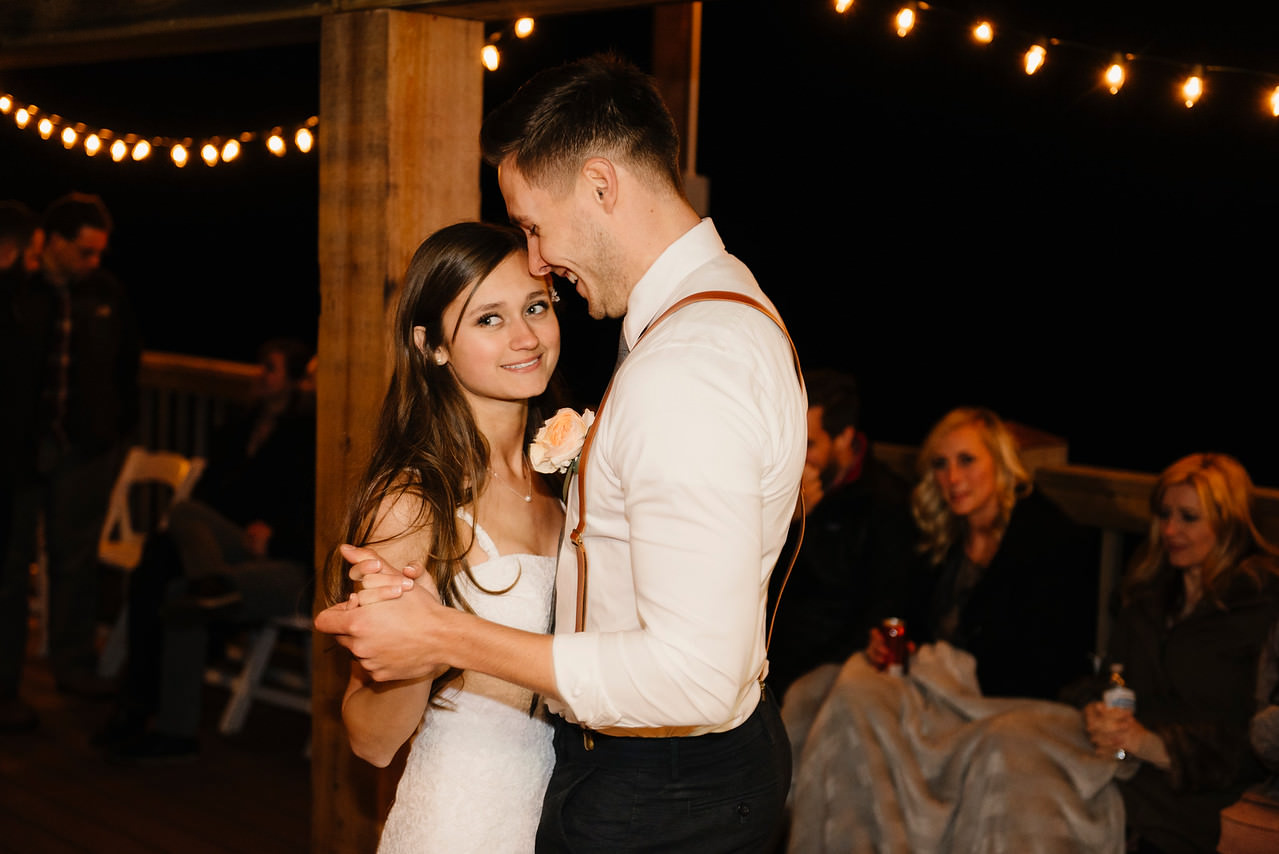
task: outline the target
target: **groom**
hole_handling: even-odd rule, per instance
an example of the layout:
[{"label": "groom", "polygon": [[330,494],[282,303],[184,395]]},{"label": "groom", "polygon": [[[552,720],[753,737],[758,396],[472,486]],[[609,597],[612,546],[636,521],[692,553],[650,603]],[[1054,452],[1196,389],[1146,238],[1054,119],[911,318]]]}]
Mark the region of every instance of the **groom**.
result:
[{"label": "groom", "polygon": [[[791,775],[789,746],[774,700],[763,692],[767,584],[794,512],[805,454],[806,404],[792,351],[777,321],[754,308],[727,301],[696,302],[654,325],[655,319],[684,296],[708,290],[744,294],[776,314],[746,267],[726,252],[710,220],[700,220],[683,195],[675,127],[651,79],[618,59],[595,57],[540,73],[486,119],[481,135],[485,159],[495,166],[510,218],[526,233],[531,273],[555,272],[574,284],[594,318],[623,316],[624,345],[631,349],[600,412],[589,458],[568,495],[567,530],[579,525],[579,493],[585,476],[583,547],[590,558],[582,630],[577,631],[579,582],[576,547],[565,537],[558,562],[556,635],[523,633],[441,605],[430,595],[407,595],[371,608],[334,607],[317,616],[317,629],[337,635],[378,681],[421,676],[445,664],[494,675],[544,694],[555,722],[556,767],[545,797],[538,851],[772,851]],[[347,558],[374,561],[377,554],[361,548]]]}]

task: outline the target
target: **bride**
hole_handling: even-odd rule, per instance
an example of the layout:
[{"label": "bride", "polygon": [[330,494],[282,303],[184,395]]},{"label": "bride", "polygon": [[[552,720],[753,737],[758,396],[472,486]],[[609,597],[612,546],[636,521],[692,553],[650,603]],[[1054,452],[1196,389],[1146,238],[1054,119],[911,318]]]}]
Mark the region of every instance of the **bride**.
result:
[{"label": "bride", "polygon": [[[390,566],[416,565],[425,569],[418,586],[432,580],[443,603],[525,631],[549,632],[555,559],[564,509],[554,489],[532,471],[524,450],[542,418],[535,404],[551,382],[559,352],[559,332],[549,280],[529,275],[524,239],[517,230],[480,223],[462,223],[437,231],[420,246],[409,265],[394,330],[395,364],[368,470],[359,484],[347,524],[346,543],[373,545]],[[536,696],[524,689],[483,674],[452,669],[414,680],[375,683],[355,659],[341,710],[354,753],[384,768],[409,738],[414,741],[379,843],[379,851],[532,851],[545,787],[553,762],[551,734]],[[346,561],[358,561],[358,552],[343,545],[343,557],[327,569],[327,598],[348,608],[374,606],[385,598],[425,594],[397,572],[351,573],[357,584],[347,582]]]}]

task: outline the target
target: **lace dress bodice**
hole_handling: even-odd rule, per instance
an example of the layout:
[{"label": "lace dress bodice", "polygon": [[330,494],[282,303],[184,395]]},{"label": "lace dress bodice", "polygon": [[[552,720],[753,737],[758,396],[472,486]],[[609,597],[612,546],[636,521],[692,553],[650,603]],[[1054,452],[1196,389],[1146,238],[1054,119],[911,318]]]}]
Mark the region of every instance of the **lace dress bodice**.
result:
[{"label": "lace dress bodice", "polygon": [[[532,852],[544,793],[554,760],[550,729],[540,703],[535,710],[533,692],[487,675],[467,670],[459,681],[440,694],[448,708],[428,708],[416,735],[378,846],[380,854],[436,852],[498,854]],[[550,629],[556,557],[524,554],[500,555],[490,538],[461,508],[457,516],[473,528],[477,543],[489,559],[470,568],[476,583],[462,579],[462,593],[477,616],[522,630],[545,633]]]}]

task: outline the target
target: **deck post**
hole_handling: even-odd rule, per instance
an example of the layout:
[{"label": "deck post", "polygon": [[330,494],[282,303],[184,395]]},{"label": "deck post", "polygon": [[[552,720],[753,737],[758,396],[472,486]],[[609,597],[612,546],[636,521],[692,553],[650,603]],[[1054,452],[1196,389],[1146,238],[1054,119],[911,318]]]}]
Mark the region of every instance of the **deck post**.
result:
[{"label": "deck post", "polygon": [[[352,481],[366,461],[390,367],[388,321],[408,260],[424,236],[448,223],[480,216],[478,131],[482,115],[482,69],[478,55],[484,39],[481,22],[383,9],[326,15],[321,34],[319,266],[321,294],[318,347],[317,567],[338,540]],[[341,723],[338,704],[347,680],[349,657],[328,638],[315,636],[312,714],[312,852],[369,852],[374,848],[389,782],[351,753]]]}]

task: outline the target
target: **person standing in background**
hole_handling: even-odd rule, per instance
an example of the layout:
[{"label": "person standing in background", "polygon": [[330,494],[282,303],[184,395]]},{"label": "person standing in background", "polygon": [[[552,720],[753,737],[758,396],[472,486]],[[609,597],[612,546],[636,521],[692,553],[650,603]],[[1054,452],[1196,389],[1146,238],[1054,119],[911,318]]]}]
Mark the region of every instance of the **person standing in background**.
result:
[{"label": "person standing in background", "polygon": [[11,538],[0,576],[0,625],[4,626],[0,650],[0,697],[16,698],[26,643],[27,569],[36,556],[36,531],[43,516],[50,588],[48,621],[50,662],[59,691],[77,696],[102,697],[110,694],[110,684],[96,675],[97,545],[113,485],[138,418],[138,380],[141,346],[135,319],[122,284],[99,266],[113,230],[111,217],[99,196],[71,193],[52,202],[44,217],[45,244],[31,282],[21,332],[24,346],[41,357],[28,361],[37,375],[26,379],[43,385],[34,416],[34,455],[14,489]]}]

